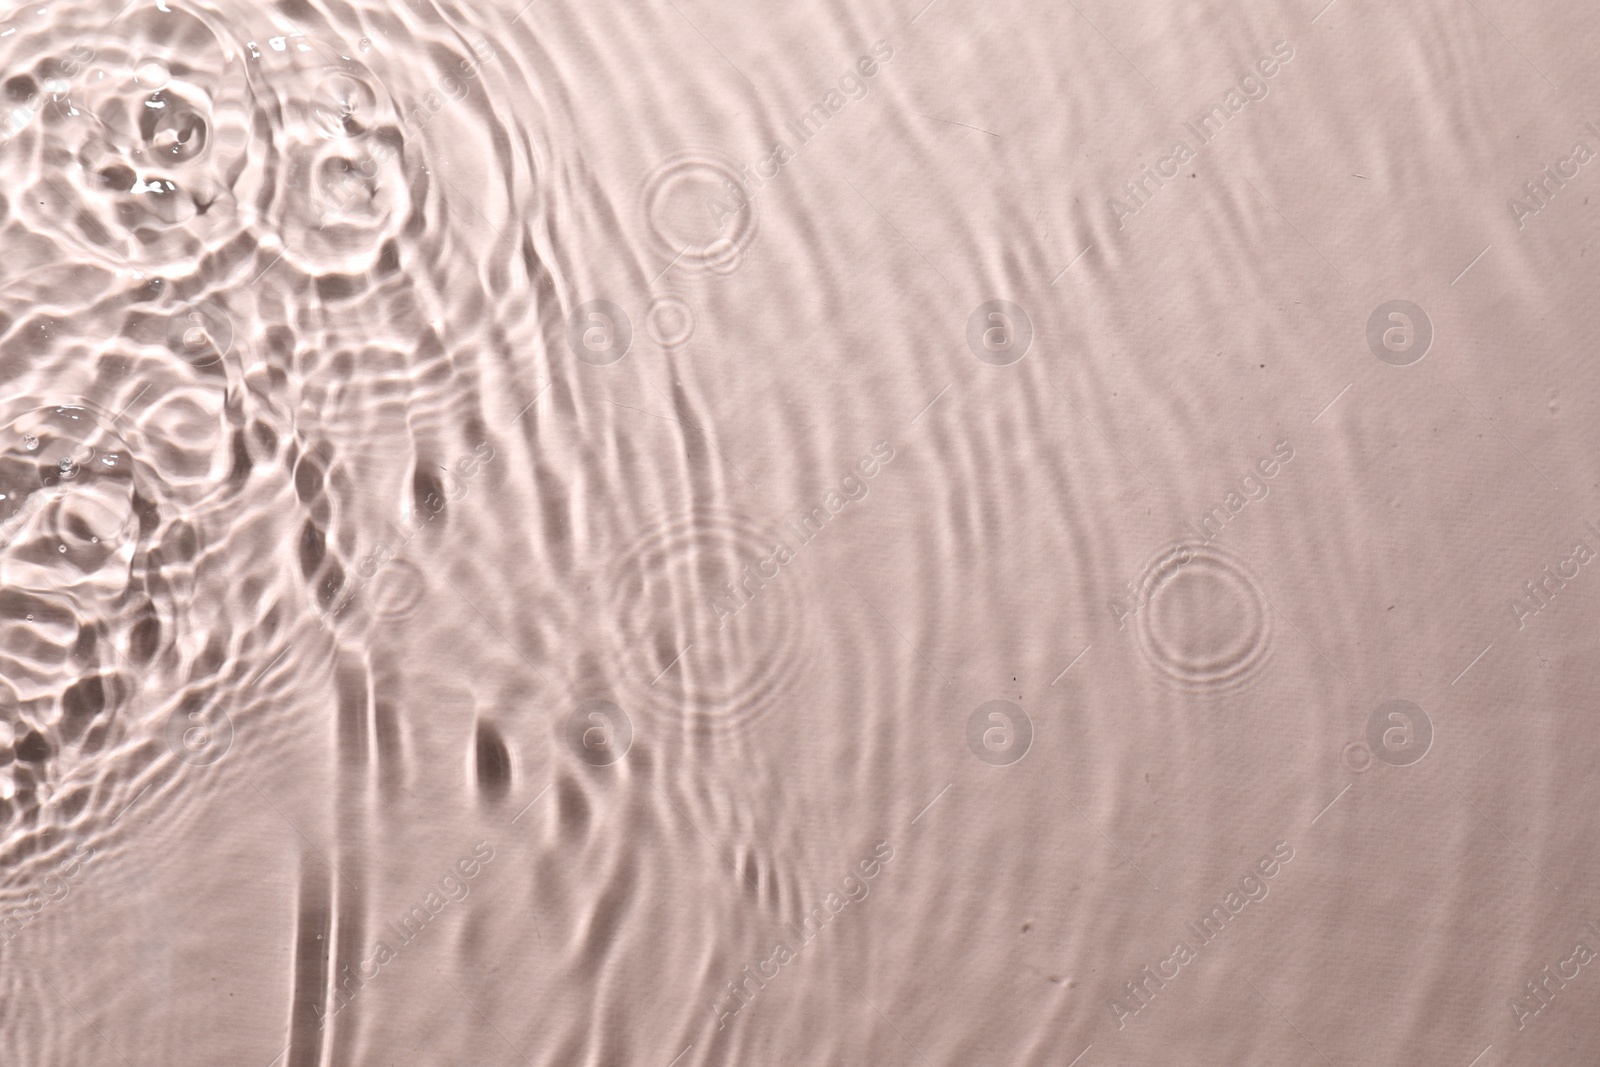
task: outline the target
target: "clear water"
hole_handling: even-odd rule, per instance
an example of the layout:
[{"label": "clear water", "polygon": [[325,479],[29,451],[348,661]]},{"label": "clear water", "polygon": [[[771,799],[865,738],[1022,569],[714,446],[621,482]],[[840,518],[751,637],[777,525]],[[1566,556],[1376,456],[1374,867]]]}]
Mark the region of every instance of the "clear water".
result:
[{"label": "clear water", "polygon": [[1593,728],[1600,503],[1593,359],[1596,13],[1559,3],[1132,3],[496,4],[61,0],[0,15],[0,1064],[1038,1064],[1592,1064],[1600,1053]]}]

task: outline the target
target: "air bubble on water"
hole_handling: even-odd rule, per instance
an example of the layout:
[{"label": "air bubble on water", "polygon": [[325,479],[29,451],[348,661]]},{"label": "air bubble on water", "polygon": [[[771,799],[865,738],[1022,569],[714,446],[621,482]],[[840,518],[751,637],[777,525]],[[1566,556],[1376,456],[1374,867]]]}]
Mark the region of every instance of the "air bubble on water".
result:
[{"label": "air bubble on water", "polygon": [[115,467],[117,459],[116,455],[105,455],[101,461],[103,465],[109,468]]},{"label": "air bubble on water", "polygon": [[76,476],[78,469],[77,465],[71,457],[63,457],[58,461],[57,468],[62,480],[70,479]]},{"label": "air bubble on water", "polygon": [[31,434],[25,434],[23,439],[25,448],[30,451],[38,450],[39,444],[38,438]]},{"label": "air bubble on water", "polygon": [[372,49],[372,43],[368,37],[361,37],[358,43],[360,50],[364,53],[369,53]]},{"label": "air bubble on water", "polygon": [[64,544],[58,545],[58,551],[62,554],[68,553],[68,547]]}]

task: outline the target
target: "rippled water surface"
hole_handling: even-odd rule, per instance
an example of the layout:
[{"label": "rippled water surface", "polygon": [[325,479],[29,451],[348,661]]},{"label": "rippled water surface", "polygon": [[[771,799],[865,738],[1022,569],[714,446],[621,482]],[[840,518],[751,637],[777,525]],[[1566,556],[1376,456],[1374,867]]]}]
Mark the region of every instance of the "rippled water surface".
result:
[{"label": "rippled water surface", "polygon": [[1289,1064],[1590,1065],[1600,1058],[1600,817],[1595,806],[1600,374],[1595,369],[1600,14],[1554,0],[933,2],[504,4],[49,0],[0,13],[0,1064],[410,1064]]}]

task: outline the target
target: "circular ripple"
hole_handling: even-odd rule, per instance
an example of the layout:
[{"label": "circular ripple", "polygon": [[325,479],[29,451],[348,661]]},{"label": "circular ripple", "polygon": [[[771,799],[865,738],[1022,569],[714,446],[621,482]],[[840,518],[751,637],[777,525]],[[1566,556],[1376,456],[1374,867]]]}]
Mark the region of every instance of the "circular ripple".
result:
[{"label": "circular ripple", "polygon": [[241,46],[203,13],[164,3],[137,6],[120,16],[116,33],[107,32],[102,11],[64,6],[9,18],[0,32],[0,63],[9,71],[27,71],[7,82],[10,109],[0,124],[0,141],[7,141],[8,187],[20,191],[13,201],[29,229],[113,270],[161,269],[190,263],[243,230],[264,174],[259,149],[251,151],[254,97]]},{"label": "circular ripple", "polygon": [[644,536],[619,562],[611,587],[611,611],[626,677],[638,699],[631,703],[696,727],[742,725],[765,711],[797,674],[806,632],[799,577],[787,569],[805,562],[792,559],[796,544],[733,517],[702,517],[661,526]]},{"label": "circular ripple", "polygon": [[662,296],[653,301],[646,312],[646,327],[652,339],[663,348],[672,349],[685,345],[693,335],[695,327],[695,317],[692,307],[685,301],[675,296]]},{"label": "circular ripple", "polygon": [[676,264],[727,274],[737,268],[747,247],[757,235],[757,210],[741,191],[741,183],[748,185],[733,165],[711,156],[683,155],[671,159],[648,178],[643,195],[643,212],[660,253]]},{"label": "circular ripple", "polygon": [[1192,688],[1217,688],[1242,684],[1262,666],[1271,647],[1271,612],[1256,583],[1239,561],[1211,545],[1179,544],[1160,554],[1145,570],[1139,586],[1144,606],[1136,617],[1141,650],[1165,676]]},{"label": "circular ripple", "polygon": [[[402,225],[413,213],[412,187],[417,175],[408,174],[408,155],[414,170],[419,147],[400,132],[406,123],[389,92],[374,73],[346,55],[337,67],[307,68],[305,54],[275,57],[286,69],[274,72],[273,84],[285,86],[285,110],[301,119],[280,130],[284,164],[278,199],[269,215],[272,231],[283,240],[287,257],[301,269],[313,274],[361,272],[373,266],[386,242],[399,236]],[[312,56],[349,51],[343,45],[312,48]]]},{"label": "circular ripple", "polygon": [[7,586],[36,589],[75,585],[87,576],[124,567],[139,532],[134,505],[133,457],[127,445],[98,413],[83,405],[61,405],[30,411],[0,430],[0,577]]}]

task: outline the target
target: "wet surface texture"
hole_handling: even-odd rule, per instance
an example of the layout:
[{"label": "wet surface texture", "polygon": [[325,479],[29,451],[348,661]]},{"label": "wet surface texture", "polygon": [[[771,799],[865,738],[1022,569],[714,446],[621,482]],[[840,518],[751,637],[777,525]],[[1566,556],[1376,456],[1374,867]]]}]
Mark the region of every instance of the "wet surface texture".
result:
[{"label": "wet surface texture", "polygon": [[0,1064],[563,1064],[710,1067],[737,1064],[1290,1064],[1589,1065],[1600,1059],[1600,863],[1595,802],[1600,388],[1594,349],[1600,14],[1543,0],[1181,2],[761,4],[63,1],[0,11]]}]

